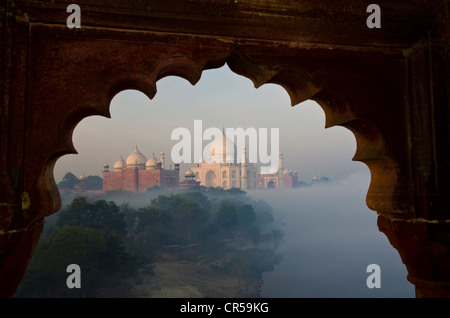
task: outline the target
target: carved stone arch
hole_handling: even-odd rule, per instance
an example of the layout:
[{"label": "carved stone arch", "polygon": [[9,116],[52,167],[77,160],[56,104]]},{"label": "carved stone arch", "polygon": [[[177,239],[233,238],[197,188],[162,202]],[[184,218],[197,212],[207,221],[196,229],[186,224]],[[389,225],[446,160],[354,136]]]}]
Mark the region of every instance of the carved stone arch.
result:
[{"label": "carved stone arch", "polygon": [[[277,84],[285,88],[291,99],[292,107],[308,99],[315,100],[325,112],[326,128],[337,125],[348,128],[356,137],[357,149],[353,159],[363,162],[368,166],[371,172],[371,182],[367,196],[367,203],[370,208],[380,213],[393,213],[408,214],[412,209],[409,203],[397,190],[403,182],[400,175],[399,164],[389,153],[385,142],[388,134],[376,120],[369,115],[356,111],[362,109],[355,104],[361,103],[353,95],[351,91],[340,89],[338,83],[323,79],[333,76],[340,68],[321,69],[317,71],[310,67],[304,68],[305,64],[290,64],[289,68],[276,60],[262,66],[258,64],[258,58],[254,60],[238,53],[240,49],[238,45],[232,52],[229,47],[220,54],[221,58],[214,57],[212,61],[197,61],[190,50],[180,54],[183,50],[178,51],[174,56],[165,55],[159,56],[141,69],[131,65],[126,66],[136,70],[132,71],[124,67],[114,70],[101,86],[99,91],[91,91],[91,98],[69,105],[65,120],[61,120],[58,136],[61,136],[58,145],[49,156],[47,163],[42,164],[45,168],[44,179],[45,187],[39,187],[41,191],[49,190],[45,194],[41,193],[44,202],[53,202],[52,206],[45,207],[48,214],[36,214],[39,218],[59,210],[59,195],[51,172],[56,161],[62,155],[76,152],[71,140],[72,132],[80,120],[91,115],[98,115],[110,117],[109,106],[112,99],[118,92],[127,89],[137,89],[152,99],[157,91],[157,81],[163,77],[172,75],[181,77],[187,80],[193,85],[199,80],[204,69],[222,66],[226,61],[233,71],[248,78],[254,82],[256,88],[266,83]],[[367,92],[359,92],[363,96],[371,95]],[[350,86],[357,87],[356,83],[351,83]],[[371,87],[374,83],[366,84]]]},{"label": "carved stone arch", "polygon": [[136,71],[130,71],[113,74],[110,78],[106,80],[102,88],[98,93],[98,98],[76,102],[68,107],[69,111],[61,114],[60,120],[57,126],[57,141],[47,158],[43,157],[44,162],[36,165],[43,167],[43,171],[39,176],[39,183],[46,186],[39,187],[43,201],[52,205],[46,205],[42,203],[44,208],[40,211],[45,213],[37,214],[36,217],[45,217],[52,214],[60,209],[60,198],[53,174],[53,170],[57,160],[64,155],[78,153],[72,142],[73,131],[80,122],[87,117],[97,115],[110,118],[110,104],[115,95],[122,91],[129,89],[137,90],[143,93],[151,99],[156,95],[156,83],[157,79],[170,75],[176,75],[184,78],[194,84],[199,78],[198,67],[192,68],[193,63],[190,59],[182,59],[185,63],[181,64],[180,57],[173,59],[174,65],[167,61],[160,62],[155,68],[156,72],[151,75]]},{"label": "carved stone arch", "polygon": [[216,187],[218,182],[217,181],[217,176],[215,171],[213,170],[208,170],[205,174],[205,186],[208,187]]},{"label": "carved stone arch", "polygon": [[370,185],[367,193],[366,202],[369,208],[380,213],[399,213],[408,214],[412,208],[411,202],[405,201],[403,197],[401,202],[394,199],[396,192],[396,188],[401,184],[399,163],[386,153],[386,141],[389,137],[380,125],[372,118],[365,114],[355,114],[345,98],[336,92],[322,91],[311,98],[321,106],[325,113],[325,128],[333,127],[337,125],[349,129],[353,134],[356,140],[356,152],[351,160],[363,162],[367,165],[371,173]]},{"label": "carved stone arch", "polygon": [[[85,68],[81,69],[74,65],[65,68],[65,72],[59,72],[65,66],[57,63],[64,63],[72,54],[69,50],[73,41],[77,42],[79,38],[72,39],[61,36],[59,44],[54,50],[50,43],[54,43],[55,39],[47,37],[49,33],[55,34],[66,33],[66,28],[51,26],[51,32],[47,31],[48,26],[37,25],[35,34],[44,38],[36,45],[36,54],[39,60],[57,62],[50,65],[46,63],[36,67],[39,74],[52,74],[59,73],[59,81],[70,84],[63,89],[55,93],[51,88],[48,93],[55,103],[54,108],[63,108],[56,123],[57,131],[54,136],[49,135],[54,141],[49,144],[43,145],[37,163],[45,169],[39,176],[39,183],[46,186],[41,190],[48,193],[41,193],[45,198],[44,202],[53,204],[44,206],[47,214],[38,216],[44,216],[56,212],[60,207],[59,196],[52,174],[52,170],[57,159],[66,154],[77,153],[71,139],[74,128],[83,119],[89,116],[96,115],[110,117],[109,108],[111,100],[118,92],[128,89],[135,89],[141,91],[151,99],[155,96],[157,89],[156,82],[160,79],[170,75],[182,77],[194,85],[200,78],[203,70],[213,67],[218,67],[224,64],[227,57],[232,51],[229,44],[224,44],[218,41],[212,41],[219,47],[210,46],[202,49],[197,46],[184,46],[178,42],[170,53],[170,45],[165,44],[162,51],[155,52],[149,57],[146,51],[155,51],[154,43],[145,44],[141,43],[136,44],[137,48],[131,47],[119,58],[115,56],[103,56],[98,52],[103,52],[103,43],[98,44],[95,40],[85,45],[86,51],[81,46],[78,52],[82,52],[80,59],[87,61],[91,60]],[[110,44],[117,52],[122,44],[111,40]],[[46,123],[45,118],[40,118],[39,122]],[[97,66],[108,65],[108,69]],[[164,44],[169,39],[164,37]],[[148,34],[138,34],[144,37]],[[89,78],[89,83],[83,82]],[[86,69],[90,71],[84,75]],[[39,79],[46,81],[46,77]],[[89,30],[84,31],[89,35]]]},{"label": "carved stone arch", "polygon": [[[392,146],[387,145],[393,137],[378,120],[368,113],[363,113],[361,105],[369,103],[361,97],[375,96],[371,102],[374,108],[382,102],[385,83],[380,83],[376,81],[374,66],[362,59],[351,63],[347,60],[341,61],[349,73],[360,71],[354,79],[344,73],[341,65],[330,65],[319,63],[310,56],[306,56],[304,61],[293,59],[289,66],[279,57],[269,59],[253,52],[251,46],[249,57],[242,52],[246,50],[241,48],[228,60],[228,64],[233,71],[252,80],[256,88],[266,83],[278,84],[286,90],[290,97],[292,107],[308,99],[316,101],[325,112],[325,128],[336,126],[341,126],[349,129],[355,136],[357,147],[353,160],[365,163],[371,171],[371,181],[366,200],[368,207],[380,213],[399,214],[407,215],[412,213],[413,208],[410,196],[402,191],[401,187],[404,183],[395,154],[396,141],[392,140]],[[340,76],[348,81],[346,85],[340,82]],[[378,88],[380,93],[374,94],[374,88]],[[288,55],[287,60],[292,59],[292,55]],[[365,85],[360,84],[362,80],[366,81]],[[348,69],[349,64],[353,69]]]},{"label": "carved stone arch", "polygon": [[71,139],[74,127],[84,117],[98,114],[109,117],[109,102],[116,93],[127,88],[136,88],[151,97],[156,94],[156,80],[169,75],[181,76],[194,84],[205,69],[217,68],[227,63],[233,71],[251,79],[257,88],[266,83],[278,83],[287,90],[293,105],[310,98],[318,101],[326,113],[327,126],[340,125],[352,130],[359,145],[354,159],[365,162],[371,168],[372,178],[367,204],[379,212],[378,225],[398,250],[408,268],[409,278],[416,286],[417,295],[450,296],[449,260],[450,154],[448,150],[449,136],[449,24],[448,1],[380,1],[384,17],[382,30],[365,29],[366,6],[357,1],[338,2],[329,0],[305,1],[193,1],[175,0],[170,4],[166,1],[78,1],[83,8],[82,28],[69,30],[65,23],[67,2],[40,0],[3,1],[0,7],[0,91],[2,95],[0,131],[2,139],[0,146],[0,282],[0,296],[13,296],[32,255],[42,229],[42,217],[56,211],[60,205],[53,175],[54,162],[62,155],[75,152]]}]

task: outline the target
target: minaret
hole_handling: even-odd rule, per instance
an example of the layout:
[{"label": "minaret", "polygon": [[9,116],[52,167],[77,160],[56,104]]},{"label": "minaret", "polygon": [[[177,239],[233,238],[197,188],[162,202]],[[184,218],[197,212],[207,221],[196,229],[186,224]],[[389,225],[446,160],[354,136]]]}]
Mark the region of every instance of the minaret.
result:
[{"label": "minaret", "polygon": [[160,155],[161,155],[160,159],[161,165],[161,169],[164,169],[164,157],[165,155],[163,151],[161,151]]},{"label": "minaret", "polygon": [[241,189],[247,189],[248,184],[247,183],[247,178],[246,159],[246,149],[243,145],[242,150],[241,169]]},{"label": "minaret", "polygon": [[283,156],[282,152],[279,152],[279,161],[278,178],[278,186],[279,188],[283,188],[284,186],[284,177],[283,160]]},{"label": "minaret", "polygon": [[223,142],[222,149],[223,153],[222,164],[226,165],[226,140],[224,128],[223,129],[223,134],[222,138]]}]

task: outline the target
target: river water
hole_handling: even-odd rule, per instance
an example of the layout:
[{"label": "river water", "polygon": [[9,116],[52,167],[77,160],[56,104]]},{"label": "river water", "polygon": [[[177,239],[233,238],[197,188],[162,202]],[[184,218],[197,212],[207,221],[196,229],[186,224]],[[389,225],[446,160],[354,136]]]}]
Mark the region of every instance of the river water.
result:
[{"label": "river water", "polygon": [[[398,253],[390,244],[386,236],[377,229],[377,213],[367,208],[365,200],[370,178],[363,173],[358,173],[338,183],[313,184],[312,186],[288,190],[274,189],[249,192],[255,199],[262,198],[274,208],[273,213],[277,227],[284,231],[284,242],[276,251],[283,257],[280,263],[276,264],[273,271],[264,273],[261,295],[268,298],[315,297],[400,297],[405,298],[414,297],[414,286],[407,281],[407,272]],[[379,278],[380,288],[368,288],[366,281],[373,272],[366,272],[369,264],[377,264],[380,268]]]}]

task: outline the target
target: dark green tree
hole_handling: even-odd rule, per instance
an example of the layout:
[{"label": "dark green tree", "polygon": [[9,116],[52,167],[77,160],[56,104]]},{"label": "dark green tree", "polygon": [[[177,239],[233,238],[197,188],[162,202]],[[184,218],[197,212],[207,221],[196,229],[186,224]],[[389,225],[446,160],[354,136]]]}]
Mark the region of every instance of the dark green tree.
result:
[{"label": "dark green tree", "polygon": [[[20,286],[18,295],[24,297],[72,297],[92,296],[92,293],[98,284],[101,273],[100,261],[100,257],[106,250],[106,244],[104,234],[101,230],[97,230],[89,228],[73,226],[66,226],[53,233],[47,238],[41,239],[37,247],[34,255],[29,265],[25,276]],[[76,264],[80,266],[81,270],[81,289],[68,289],[66,282],[68,275],[65,270],[69,264]]]},{"label": "dark green tree", "polygon": [[228,231],[229,230],[233,229],[238,223],[237,213],[237,209],[236,205],[235,205],[229,201],[223,201],[219,206],[216,211],[215,218],[215,220],[219,226]]},{"label": "dark green tree", "polygon": [[208,221],[209,215],[207,211],[196,201],[189,198],[184,198],[177,211],[176,216],[179,226],[184,232],[188,240],[191,241],[193,231],[197,231]]},{"label": "dark green tree", "polygon": [[62,181],[57,184],[58,188],[61,189],[67,190],[70,189],[74,189],[74,186],[78,183],[78,179],[73,173],[69,172],[67,172],[63,178]]},{"label": "dark green tree", "polygon": [[205,211],[209,211],[211,208],[211,203],[208,198],[208,197],[203,194],[203,193],[196,191],[192,191],[194,192],[189,192],[184,194],[183,197],[192,199],[198,203]]},{"label": "dark green tree", "polygon": [[137,231],[141,231],[152,230],[160,226],[164,226],[167,224],[163,224],[161,218],[161,212],[157,208],[152,206],[150,206],[143,208],[139,209],[137,215],[136,213],[138,220],[138,224]]},{"label": "dark green tree", "polygon": [[156,198],[152,200],[150,206],[145,209],[149,210],[156,209],[159,213],[159,223],[167,229],[171,228],[174,234],[189,241],[197,239],[202,227],[207,223],[209,216],[210,203],[207,197],[197,191],[184,194],[177,194],[169,196],[165,195],[160,195]]},{"label": "dark green tree", "polygon": [[253,208],[250,204],[243,204],[238,206],[237,211],[237,216],[239,224],[242,228],[248,228],[256,223],[256,214]]},{"label": "dark green tree", "polygon": [[151,206],[163,211],[166,211],[172,214],[176,212],[183,199],[181,195],[177,194],[169,196],[165,195],[160,195],[156,198],[151,200],[151,202],[150,206]]},{"label": "dark green tree", "polygon": [[90,190],[102,190],[103,188],[103,180],[101,177],[97,176],[93,176],[89,175],[91,176],[87,176],[86,181],[87,179],[87,188]]},{"label": "dark green tree", "polygon": [[253,207],[256,214],[257,222],[261,229],[266,230],[268,229],[270,224],[273,223],[274,218],[273,217],[272,211],[273,211],[271,206],[265,201],[261,199],[254,203],[253,202]]},{"label": "dark green tree", "polygon": [[57,226],[71,225],[76,226],[82,226],[97,229],[114,230],[122,234],[125,234],[125,222],[124,215],[120,211],[119,207],[112,201],[108,202],[104,200],[98,200],[91,203],[85,196],[80,196],[73,199],[73,201],[64,209],[58,213],[58,218],[56,222]]},{"label": "dark green tree", "polygon": [[[26,274],[19,287],[18,297],[95,297],[98,289],[111,282],[113,276],[128,276],[136,272],[137,268],[136,259],[124,251],[123,237],[116,232],[78,226],[63,226],[46,238],[42,238],[38,244],[34,255],[28,267]],[[81,289],[69,289],[66,284],[66,280],[69,275],[66,271],[69,264],[76,264],[80,266],[81,272]]]}]

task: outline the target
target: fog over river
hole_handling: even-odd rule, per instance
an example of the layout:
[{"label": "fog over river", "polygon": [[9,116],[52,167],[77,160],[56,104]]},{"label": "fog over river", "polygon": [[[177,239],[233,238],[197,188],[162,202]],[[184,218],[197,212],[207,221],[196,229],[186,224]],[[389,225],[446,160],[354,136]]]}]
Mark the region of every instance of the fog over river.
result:
[{"label": "fog over river", "polygon": [[[268,202],[273,208],[274,219],[284,232],[284,242],[278,249],[276,253],[282,255],[282,261],[276,265],[273,272],[266,272],[263,276],[262,297],[414,297],[414,286],[407,281],[407,272],[397,251],[390,244],[386,236],[377,229],[377,214],[366,206],[365,199],[370,180],[370,173],[358,172],[337,183],[318,183],[311,186],[288,190],[267,190],[249,191],[249,195],[256,199],[261,198]],[[380,266],[381,272],[380,278],[381,288],[368,288],[366,282],[371,273],[366,271],[369,264],[376,264]]]}]

